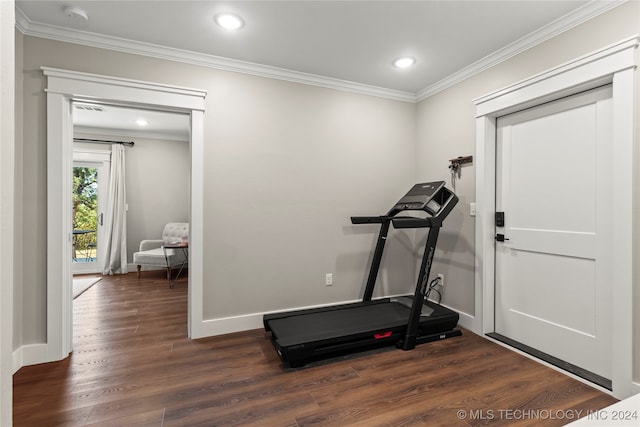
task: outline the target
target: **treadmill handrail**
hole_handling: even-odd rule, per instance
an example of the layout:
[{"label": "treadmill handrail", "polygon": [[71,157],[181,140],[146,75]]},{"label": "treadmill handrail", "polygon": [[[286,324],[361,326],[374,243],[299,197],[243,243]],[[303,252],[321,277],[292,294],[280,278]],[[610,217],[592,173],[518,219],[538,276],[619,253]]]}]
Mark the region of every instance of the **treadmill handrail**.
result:
[{"label": "treadmill handrail", "polygon": [[354,224],[363,224],[378,223],[382,223],[386,221],[389,221],[390,217],[386,216],[352,216],[351,219],[351,223]]},{"label": "treadmill handrail", "polygon": [[431,227],[435,225],[439,225],[441,222],[434,218],[417,218],[401,217],[399,218],[394,218],[392,221],[394,228],[398,229],[409,228],[426,228]]}]

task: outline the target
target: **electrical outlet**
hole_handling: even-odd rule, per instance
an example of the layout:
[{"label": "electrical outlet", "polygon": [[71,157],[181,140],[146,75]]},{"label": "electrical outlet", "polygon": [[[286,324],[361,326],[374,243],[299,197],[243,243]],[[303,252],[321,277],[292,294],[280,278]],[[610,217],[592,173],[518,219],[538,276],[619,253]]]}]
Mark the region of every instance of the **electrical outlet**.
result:
[{"label": "electrical outlet", "polygon": [[438,273],[440,274],[437,274],[437,278],[440,278],[439,283],[441,287],[444,287],[444,275],[442,273]]},{"label": "electrical outlet", "polygon": [[328,286],[332,286],[333,284],[333,274],[331,273],[327,273],[325,276],[325,285]]}]

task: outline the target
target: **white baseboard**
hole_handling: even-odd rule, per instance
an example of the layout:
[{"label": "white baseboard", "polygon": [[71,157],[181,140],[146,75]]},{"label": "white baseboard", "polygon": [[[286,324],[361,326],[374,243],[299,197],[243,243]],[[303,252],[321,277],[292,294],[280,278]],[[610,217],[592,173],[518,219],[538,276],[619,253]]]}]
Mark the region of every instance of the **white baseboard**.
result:
[{"label": "white baseboard", "polygon": [[12,364],[13,374],[15,374],[20,368],[24,366],[22,363],[23,358],[22,354],[23,352],[22,347],[19,348],[13,351],[12,356]]},{"label": "white baseboard", "polygon": [[[446,304],[440,304],[440,305],[453,311],[458,313],[460,317],[457,325],[478,335],[482,334],[481,333],[481,325],[478,321],[478,319],[476,316],[463,312],[452,307]],[[430,299],[431,302],[437,303],[437,301]]]},{"label": "white baseboard", "polygon": [[481,329],[477,317],[460,311],[454,310],[454,311],[458,312],[460,316],[459,320],[458,325],[478,335],[482,335]]},{"label": "white baseboard", "polygon": [[207,319],[203,321],[199,330],[199,337],[216,336],[231,333],[263,328],[263,316],[267,314],[310,309],[357,302],[360,300],[348,301],[317,305],[300,307],[283,310],[275,310],[267,312],[263,312],[215,319]]},{"label": "white baseboard", "polygon": [[38,344],[32,344],[24,345],[13,351],[12,355],[13,373],[17,372],[21,367],[50,362],[47,355],[47,344],[40,343]]},{"label": "white baseboard", "polygon": [[203,337],[210,336],[214,336],[262,328],[262,323],[263,313],[255,313],[253,314],[243,315],[224,318],[203,320],[200,331]]}]

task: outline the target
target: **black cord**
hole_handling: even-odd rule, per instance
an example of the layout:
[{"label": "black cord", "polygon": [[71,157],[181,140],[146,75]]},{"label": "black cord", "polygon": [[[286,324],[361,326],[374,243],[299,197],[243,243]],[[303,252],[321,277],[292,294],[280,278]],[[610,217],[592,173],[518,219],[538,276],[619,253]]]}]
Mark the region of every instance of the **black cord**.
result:
[{"label": "black cord", "polygon": [[438,298],[437,303],[439,304],[442,298],[442,294],[441,293],[437,288],[437,286],[440,285],[440,281],[441,283],[440,277],[435,277],[429,284],[426,294],[426,298],[428,299],[431,292],[432,291],[436,292],[438,294]]}]

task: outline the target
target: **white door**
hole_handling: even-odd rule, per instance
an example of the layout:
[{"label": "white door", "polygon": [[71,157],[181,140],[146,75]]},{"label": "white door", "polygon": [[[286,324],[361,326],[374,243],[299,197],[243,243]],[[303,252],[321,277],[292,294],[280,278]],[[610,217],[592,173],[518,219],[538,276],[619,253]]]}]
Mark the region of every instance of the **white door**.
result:
[{"label": "white door", "polygon": [[495,329],[496,333],[571,364],[605,379],[611,379],[612,367],[611,337],[612,333],[612,301],[611,297],[612,251],[611,213],[612,165],[611,145],[612,129],[611,86],[606,86],[499,118],[497,123],[496,178],[496,212],[504,212],[504,227],[496,226],[496,232],[508,239],[503,242],[496,241]]},{"label": "white door", "polygon": [[73,204],[72,213],[73,217],[72,274],[101,273],[105,255],[100,252],[98,243],[103,238],[104,222],[104,211],[106,206],[107,188],[109,180],[110,152],[99,150],[74,150],[73,175],[74,183],[72,200]]}]

